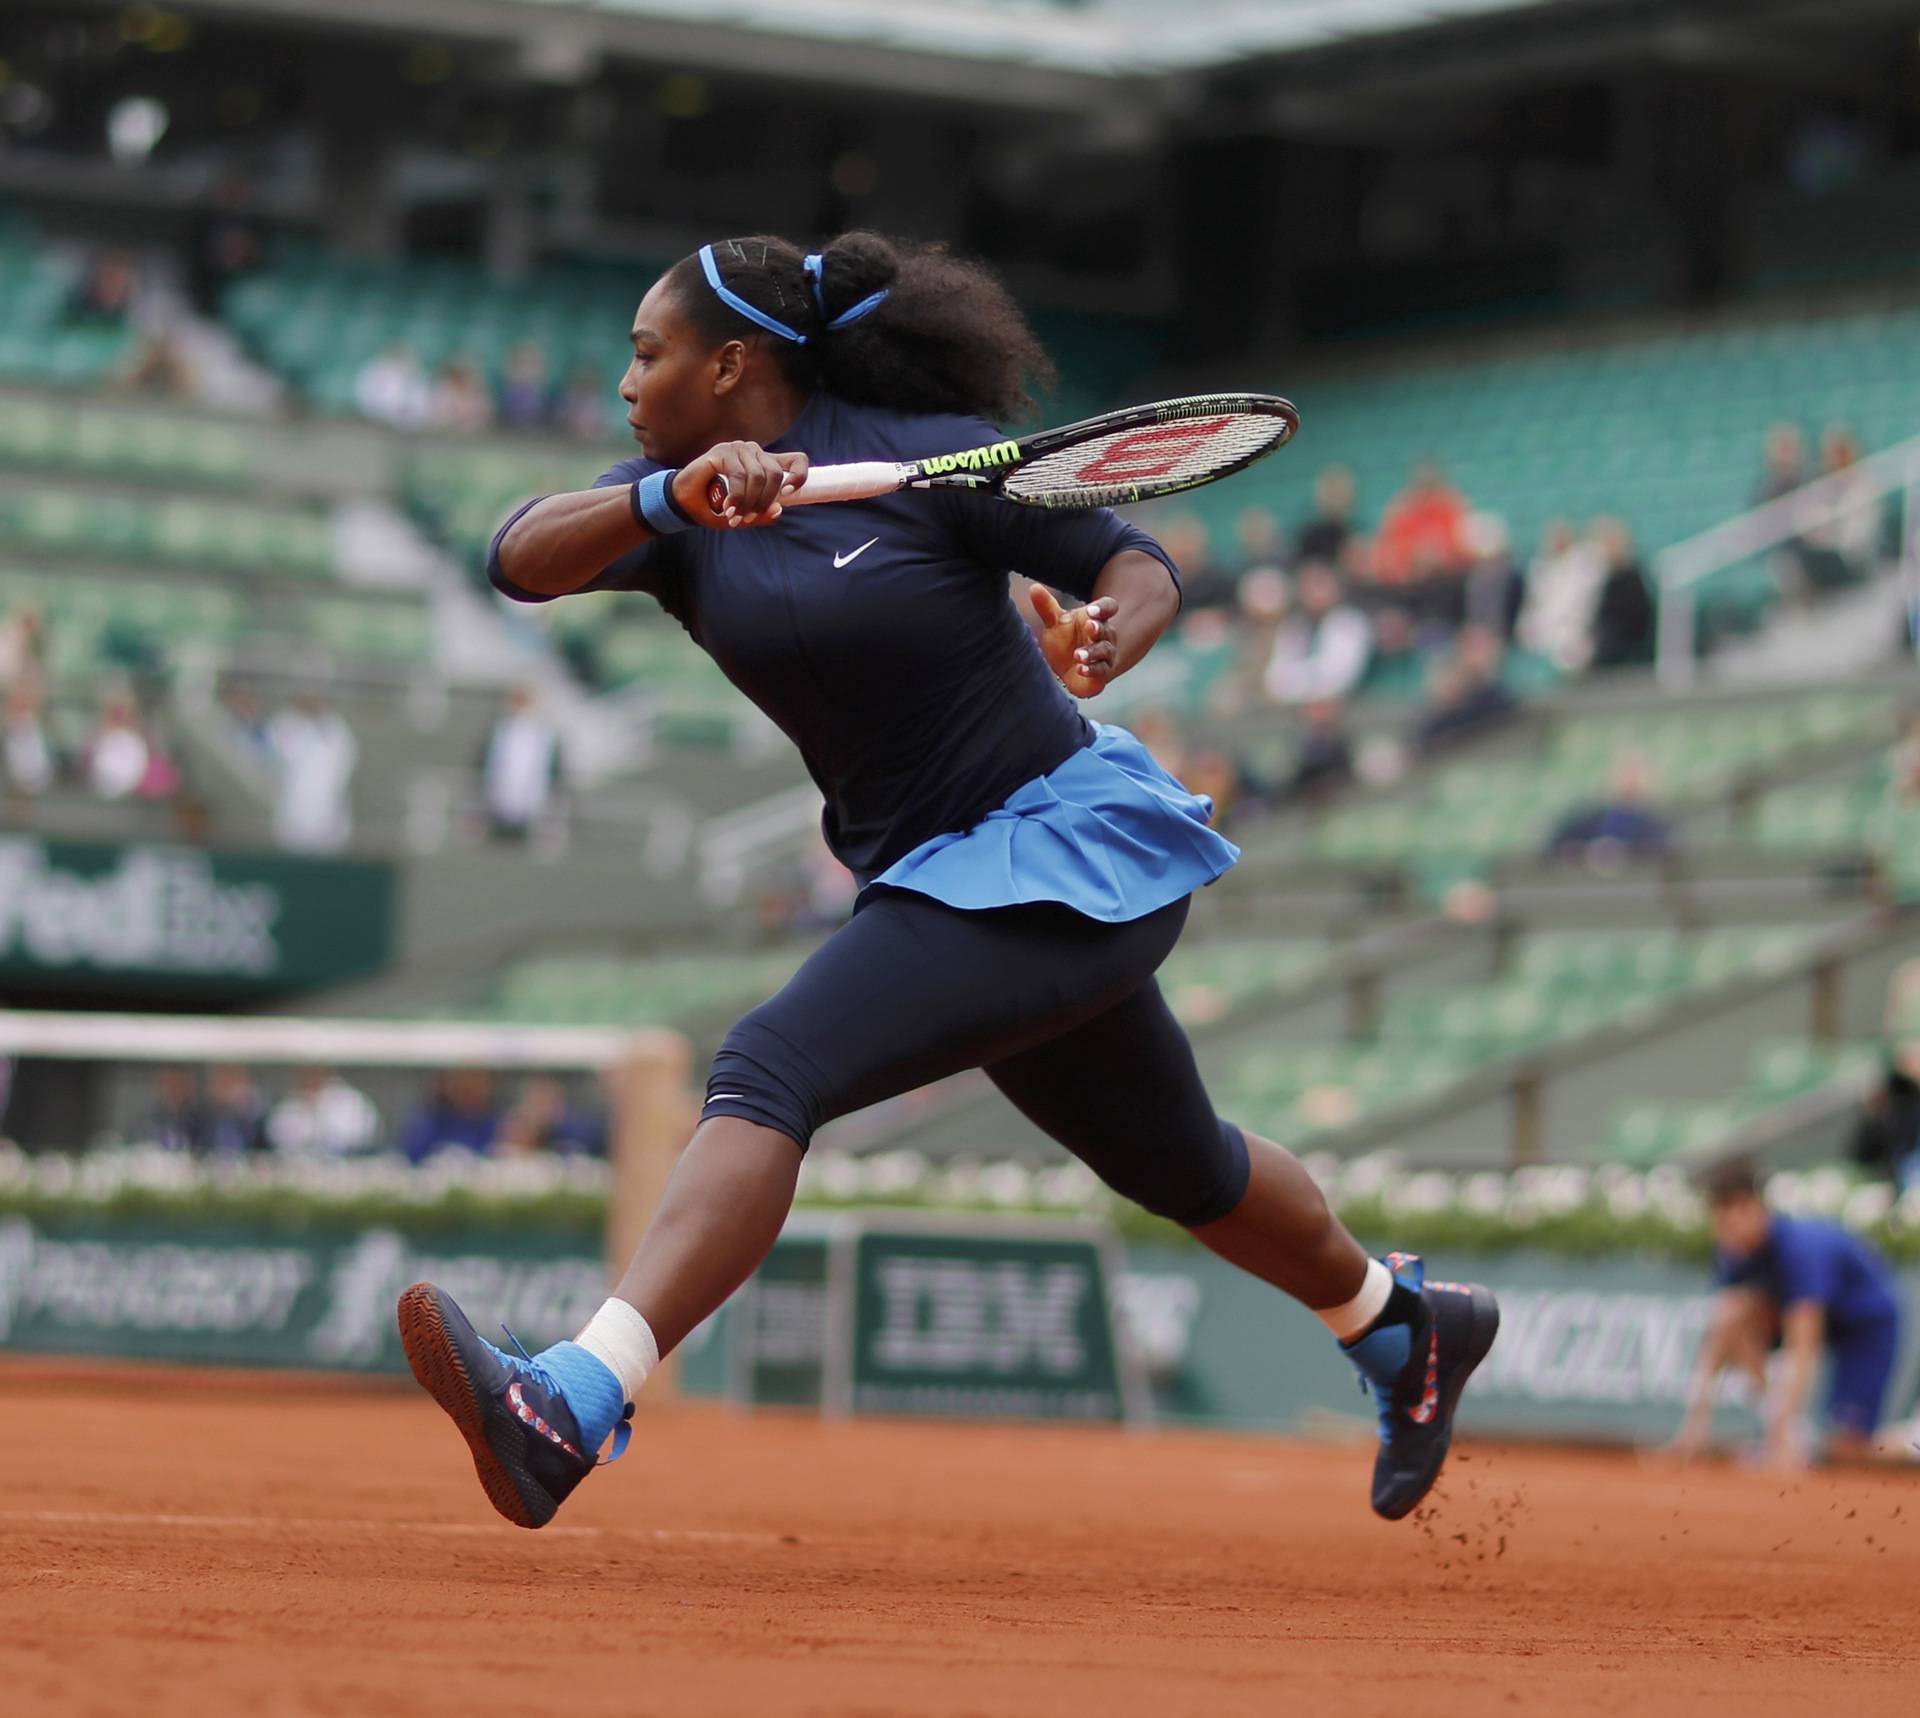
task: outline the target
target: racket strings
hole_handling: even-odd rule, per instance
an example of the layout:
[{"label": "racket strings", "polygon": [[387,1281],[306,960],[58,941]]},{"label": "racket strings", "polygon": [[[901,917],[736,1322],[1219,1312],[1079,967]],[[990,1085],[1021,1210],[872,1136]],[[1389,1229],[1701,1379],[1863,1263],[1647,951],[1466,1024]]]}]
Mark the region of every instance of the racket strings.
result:
[{"label": "racket strings", "polygon": [[1123,428],[1035,457],[1006,479],[1007,495],[1048,505],[1114,505],[1190,488],[1243,465],[1282,444],[1291,432],[1291,423],[1277,416],[1195,406],[1186,413],[1168,413],[1171,420]]}]

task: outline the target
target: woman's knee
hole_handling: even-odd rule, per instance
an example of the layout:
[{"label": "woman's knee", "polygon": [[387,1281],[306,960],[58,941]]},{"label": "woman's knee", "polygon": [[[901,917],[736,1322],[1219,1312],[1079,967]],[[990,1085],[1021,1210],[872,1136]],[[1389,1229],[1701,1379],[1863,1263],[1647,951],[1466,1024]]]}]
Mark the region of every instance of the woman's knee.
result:
[{"label": "woman's knee", "polygon": [[823,1122],[821,1098],[805,1060],[765,1017],[768,1008],[764,1005],[742,1017],[727,1034],[711,1065],[701,1119],[733,1115],[779,1131],[806,1149],[816,1128]]},{"label": "woman's knee", "polygon": [[1210,1128],[1191,1141],[1161,1139],[1130,1150],[1080,1154],[1110,1188],[1151,1213],[1188,1228],[1204,1226],[1230,1214],[1244,1198],[1250,1177],[1250,1160],[1244,1134],[1233,1124],[1214,1117]]}]

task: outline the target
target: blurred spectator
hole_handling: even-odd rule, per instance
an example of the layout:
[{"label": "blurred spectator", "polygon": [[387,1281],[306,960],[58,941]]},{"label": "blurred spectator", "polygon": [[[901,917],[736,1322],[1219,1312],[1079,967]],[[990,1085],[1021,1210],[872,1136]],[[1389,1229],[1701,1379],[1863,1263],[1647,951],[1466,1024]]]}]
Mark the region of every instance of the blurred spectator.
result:
[{"label": "blurred spectator", "polygon": [[548,1075],[533,1075],[524,1080],[515,1102],[500,1120],[497,1145],[502,1154],[517,1155],[551,1152],[567,1155],[605,1155],[607,1139],[605,1118],[569,1105],[563,1083]]},{"label": "blurred spectator", "polygon": [[1771,426],[1766,433],[1762,476],[1754,492],[1754,505],[1762,505],[1803,486],[1812,475],[1807,468],[1804,438],[1799,428],[1791,422],[1781,421]]},{"label": "blurred spectator", "polygon": [[197,389],[194,369],[178,336],[169,328],[153,328],[143,334],[133,355],[117,376],[120,385],[133,390],[175,399],[190,399],[196,397]]},{"label": "blurred spectator", "polygon": [[1236,584],[1253,571],[1284,568],[1285,556],[1279,521],[1269,508],[1257,505],[1245,508],[1236,516],[1235,533],[1237,557]]},{"label": "blurred spectator", "polygon": [[399,342],[369,362],[358,374],[355,385],[355,401],[363,416],[405,431],[420,428],[431,419],[434,392],[411,347]]},{"label": "blurred spectator", "polygon": [[79,322],[117,325],[125,322],[132,310],[138,280],[132,258],[123,251],[114,250],[103,253],[91,261],[71,308],[71,318]]},{"label": "blurred spectator", "polygon": [[1419,649],[1412,618],[1406,609],[1396,604],[1375,610],[1372,620],[1372,648],[1359,689],[1364,694],[1385,697],[1414,697],[1426,687],[1429,669],[1425,654]]},{"label": "blurred spectator", "polygon": [[1852,1142],[1851,1154],[1856,1164],[1902,1188],[1920,1186],[1920,961],[1909,960],[1897,968],[1889,984],[1884,1025],[1886,1042],[1885,1064],[1879,1079],[1865,1097]]},{"label": "blurred spectator", "polygon": [[98,799],[115,800],[131,797],[148,781],[153,752],[130,698],[118,693],[103,697],[94,727],[83,748],[83,771],[88,788]]},{"label": "blurred spectator", "polygon": [[1886,791],[1888,800],[1896,806],[1920,805],[1920,705],[1909,705],[1901,714],[1901,733],[1888,755]]},{"label": "blurred spectator", "polygon": [[1482,628],[1462,629],[1451,655],[1435,667],[1430,677],[1431,705],[1415,730],[1414,743],[1419,752],[1432,756],[1511,720],[1520,711],[1517,702],[1498,679],[1503,650],[1497,636]]},{"label": "blurred spectator", "polygon": [[1206,525],[1192,514],[1180,514],[1166,520],[1156,535],[1180,573],[1182,615],[1191,615],[1206,609],[1231,604],[1234,599],[1233,581],[1216,562]]},{"label": "blurred spectator", "polygon": [[1568,675],[1584,672],[1593,660],[1594,621],[1607,571],[1601,548],[1592,538],[1578,536],[1569,520],[1555,519],[1546,526],[1528,571],[1515,633],[1518,642]]},{"label": "blurred spectator", "polygon": [[268,734],[268,726],[255,693],[245,685],[229,685],[220,692],[219,703],[229,733],[233,740],[257,762],[268,765],[272,764],[272,752]]},{"label": "blurred spectator", "polygon": [[213,205],[199,220],[189,250],[190,287],[196,306],[205,314],[218,315],[226,285],[258,266],[262,260],[263,248],[258,228],[245,210],[250,191],[244,177],[230,173],[215,186]]},{"label": "blurred spectator", "polygon": [[[1764,505],[1800,488],[1815,475],[1807,466],[1804,437],[1795,423],[1780,421],[1770,427],[1765,438],[1763,472],[1753,494],[1754,506]],[[1777,547],[1771,559],[1776,579],[1785,593],[1803,594],[1812,584],[1804,539],[1794,538]]]},{"label": "blurred spectator", "polygon": [[611,432],[610,403],[612,389],[608,379],[595,369],[583,368],[576,371],[554,410],[554,421],[560,427],[582,440],[607,440]]},{"label": "blurred spectator", "polygon": [[1546,844],[1547,858],[1583,861],[1597,869],[1617,869],[1622,860],[1662,857],[1672,850],[1673,832],[1668,820],[1648,804],[1652,783],[1649,763],[1637,753],[1620,753],[1612,762],[1606,796],[1597,802],[1571,809],[1555,827]]},{"label": "blurred spectator", "polygon": [[1356,488],[1351,474],[1345,467],[1334,465],[1324,467],[1316,476],[1314,488],[1315,511],[1298,532],[1293,549],[1297,561],[1312,560],[1343,568],[1351,565],[1349,554],[1355,536],[1351,520]]},{"label": "blurred spectator", "polygon": [[1470,508],[1462,495],[1443,481],[1434,465],[1423,462],[1414,467],[1407,486],[1388,503],[1374,541],[1372,561],[1374,576],[1385,584],[1415,584],[1434,577],[1450,577],[1464,571],[1471,557],[1466,528]]},{"label": "blurred spectator", "polygon": [[275,1152],[290,1156],[339,1157],[367,1151],[377,1143],[380,1125],[378,1113],[366,1095],[326,1066],[299,1067],[292,1075],[290,1092],[271,1108],[266,1121],[266,1136]]},{"label": "blurred spectator", "polygon": [[1598,670],[1646,665],[1654,659],[1655,612],[1647,580],[1634,541],[1624,525],[1614,518],[1595,520],[1591,531],[1605,570],[1593,620],[1592,668]]},{"label": "blurred spectator", "polygon": [[1344,697],[1358,685],[1366,669],[1371,648],[1372,628],[1365,615],[1345,601],[1340,577],[1328,563],[1307,560],[1300,564],[1295,578],[1295,611],[1281,622],[1264,677],[1266,695],[1276,703],[1293,704]]},{"label": "blurred spectator", "polygon": [[1355,775],[1352,748],[1345,730],[1343,707],[1337,699],[1326,698],[1310,701],[1303,710],[1305,724],[1297,748],[1293,773],[1285,788],[1286,799],[1314,803],[1323,802],[1351,783]]},{"label": "blurred spectator", "polygon": [[500,421],[508,427],[522,429],[543,427],[550,422],[553,414],[553,403],[544,352],[538,344],[526,341],[514,347],[508,356],[499,401]]},{"label": "blurred spectator", "polygon": [[267,725],[267,746],[278,776],[274,821],[275,840],[285,850],[312,853],[337,852],[346,846],[351,836],[350,784],[357,761],[357,745],[347,724],[319,692],[303,694],[295,706],[277,713]]},{"label": "blurred spectator", "polygon": [[483,789],[491,835],[500,840],[525,840],[546,816],[559,772],[559,734],[551,722],[539,711],[532,687],[522,686],[510,690],[504,711],[491,728],[482,758]]},{"label": "blurred spectator", "polygon": [[206,1151],[213,1156],[239,1157],[266,1150],[266,1102],[248,1068],[237,1064],[221,1064],[209,1071],[204,1129]]},{"label": "blurred spectator", "polygon": [[466,358],[456,358],[446,363],[433,390],[428,411],[428,421],[435,427],[464,432],[476,432],[489,428],[495,417],[492,397],[476,365]]},{"label": "blurred spectator", "polygon": [[1864,1098],[1851,1145],[1851,1157],[1862,1169],[1903,1189],[1920,1185],[1920,1044],[1910,1043],[1891,1048],[1881,1075]]},{"label": "blurred spectator", "polygon": [[495,1101],[494,1076],[485,1068],[463,1067],[444,1072],[435,1082],[430,1094],[404,1125],[399,1146],[408,1161],[418,1165],[442,1149],[459,1148],[484,1156],[492,1152],[499,1134],[501,1118]]},{"label": "blurred spectator", "polygon": [[42,718],[41,696],[31,683],[23,680],[6,691],[4,732],[0,732],[0,778],[11,796],[29,797],[44,793],[53,785],[57,774],[56,760]]},{"label": "blurred spectator", "polygon": [[1833,503],[1836,511],[1823,523],[1810,527],[1801,538],[1801,561],[1814,588],[1834,589],[1865,580],[1872,572],[1881,532],[1882,511],[1873,481],[1859,467],[1860,451],[1856,439],[1844,428],[1835,424],[1824,431],[1820,443],[1822,477],[1835,480],[1838,493]]},{"label": "blurred spectator", "polygon": [[1488,628],[1504,640],[1511,639],[1524,588],[1513,559],[1510,536],[1505,521],[1491,512],[1471,514],[1465,526],[1465,541],[1470,554],[1462,597],[1463,623]]},{"label": "blurred spectator", "polygon": [[13,609],[0,624],[0,688],[10,688],[24,683],[37,688],[45,683],[44,667],[46,647],[44,614],[37,606],[26,605]]},{"label": "blurred spectator", "polygon": [[1263,678],[1289,603],[1287,575],[1273,568],[1255,568],[1241,576],[1236,592],[1238,618],[1234,630],[1235,659],[1230,686],[1225,695],[1224,705],[1228,710],[1246,708],[1264,702]]},{"label": "blurred spectator", "polygon": [[197,1081],[189,1070],[177,1067],[161,1069],[157,1078],[155,1102],[147,1123],[148,1138],[165,1149],[197,1155],[206,1149],[206,1116],[200,1101]]}]

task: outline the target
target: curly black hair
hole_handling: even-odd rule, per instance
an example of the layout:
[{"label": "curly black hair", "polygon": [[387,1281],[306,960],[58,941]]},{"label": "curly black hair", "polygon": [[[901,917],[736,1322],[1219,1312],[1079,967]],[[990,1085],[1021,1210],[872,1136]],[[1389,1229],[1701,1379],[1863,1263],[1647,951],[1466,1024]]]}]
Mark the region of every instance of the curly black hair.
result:
[{"label": "curly black hair", "polygon": [[[808,338],[803,345],[768,334],[722,301],[710,288],[697,255],[682,259],[663,277],[675,304],[700,332],[716,342],[741,338],[765,339],[794,384],[810,392],[819,386],[851,402],[908,411],[966,413],[1011,424],[1029,417],[1035,405],[1032,387],[1050,388],[1056,378],[1052,364],[1005,287],[984,267],[955,257],[938,245],[921,245],[856,230],[823,244],[819,306],[801,249],[780,237],[759,236],[719,241],[712,246],[719,274],[728,290]],[[888,295],[874,311],[836,331],[827,322],[882,288]]]}]

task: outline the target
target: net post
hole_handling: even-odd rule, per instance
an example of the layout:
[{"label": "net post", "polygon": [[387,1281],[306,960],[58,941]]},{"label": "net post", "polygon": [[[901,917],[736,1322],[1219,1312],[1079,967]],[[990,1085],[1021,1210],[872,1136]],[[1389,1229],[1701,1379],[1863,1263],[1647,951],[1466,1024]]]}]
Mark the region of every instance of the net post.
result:
[{"label": "net post", "polygon": [[[698,1112],[688,1085],[691,1056],[689,1041],[674,1032],[648,1031],[636,1034],[609,1073],[614,1120],[611,1142],[611,1175],[605,1245],[610,1281],[623,1274],[691,1133]],[[649,1379],[637,1405],[671,1402],[677,1395],[678,1356],[668,1355]]]}]

